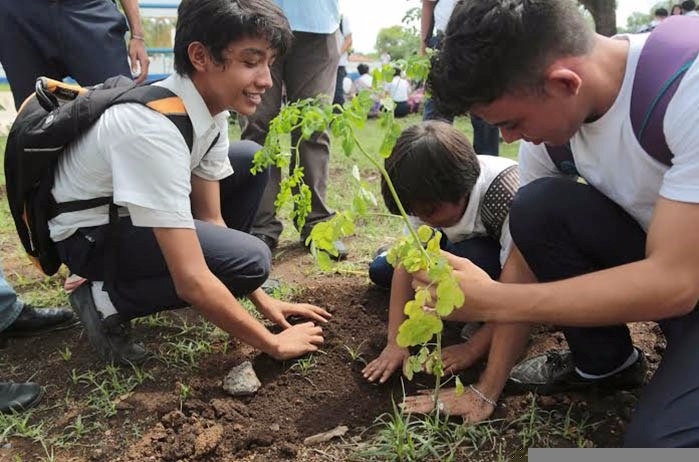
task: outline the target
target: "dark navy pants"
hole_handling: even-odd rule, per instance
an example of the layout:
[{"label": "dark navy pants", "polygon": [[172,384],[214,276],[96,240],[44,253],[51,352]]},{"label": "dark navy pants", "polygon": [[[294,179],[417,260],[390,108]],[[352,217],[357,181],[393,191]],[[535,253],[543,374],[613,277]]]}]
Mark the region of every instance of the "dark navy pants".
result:
[{"label": "dark navy pants", "polygon": [[[72,272],[88,279],[103,281],[111,258],[110,246],[115,245],[117,249],[113,284],[106,283],[110,298],[121,315],[126,319],[144,316],[164,310],[184,307],[188,304],[178,297],[164,258],[151,228],[133,226],[128,216],[119,220],[114,243],[109,237],[110,225],[82,228],[69,238],[57,244],[62,260]],[[246,295],[259,287],[268,277],[271,264],[271,253],[263,242],[249,233],[264,190],[269,179],[268,170],[253,176],[250,172],[253,156],[260,146],[250,140],[231,143],[229,155],[235,173],[220,182],[222,215],[228,227],[222,227],[195,219],[196,232],[208,267],[229,289],[236,296]]]},{"label": "dark navy pants", "polygon": [[[543,282],[559,280],[640,260],[645,256],[646,234],[636,221],[621,208],[592,187],[563,179],[546,178],[535,181],[519,190],[510,210],[510,227],[513,239],[538,279]],[[699,315],[693,313],[682,317],[660,321],[668,346],[661,365],[643,392],[636,412],[627,428],[625,446],[636,447],[699,446],[699,325]],[[588,328],[568,327],[563,329],[577,368],[591,374],[603,374],[620,366],[630,356],[633,347],[628,328],[624,325]]]},{"label": "dark navy pants", "polygon": [[[443,235],[440,244],[441,248],[455,255],[467,258],[485,271],[494,279],[498,279],[500,274],[501,268],[499,257],[500,255],[500,243],[488,237],[478,237],[466,240],[456,243],[452,243]],[[384,251],[373,259],[369,268],[369,275],[372,282],[381,287],[390,288],[394,269],[388,262]]]},{"label": "dark navy pants", "polygon": [[[499,156],[499,144],[500,136],[498,128],[489,124],[482,119],[472,114],[471,113],[470,118],[473,131],[473,144],[474,150],[477,154]],[[438,111],[432,99],[428,99],[425,103],[424,107],[423,120],[440,120],[448,123],[453,124],[453,117],[446,116]]]},{"label": "dark navy pants", "polygon": [[44,76],[59,80],[69,76],[84,86],[97,84],[116,74],[131,77],[127,56],[127,51],[124,36],[128,28],[126,20],[111,0],[34,0],[28,1],[4,0],[0,3],[0,60],[9,82],[17,109],[34,90],[34,84],[37,77]]}]

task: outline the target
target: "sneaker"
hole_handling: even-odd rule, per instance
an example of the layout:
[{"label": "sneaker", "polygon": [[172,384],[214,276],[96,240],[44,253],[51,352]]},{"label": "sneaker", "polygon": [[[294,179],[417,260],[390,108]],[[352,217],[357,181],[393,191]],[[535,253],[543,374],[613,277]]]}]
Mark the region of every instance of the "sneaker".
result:
[{"label": "sneaker", "polygon": [[130,323],[124,321],[118,313],[104,318],[97,310],[92,296],[91,283],[84,283],[72,292],[69,297],[70,303],[74,311],[78,314],[90,342],[100,356],[107,362],[113,362],[126,365],[142,363],[148,356],[147,350],[141,345],[133,342]]},{"label": "sneaker", "polygon": [[519,393],[532,391],[542,394],[552,394],[565,391],[573,391],[593,387],[597,387],[609,389],[627,389],[638,388],[644,384],[648,367],[645,355],[640,349],[636,348],[639,353],[638,358],[632,365],[608,377],[600,379],[587,379],[582,377],[576,372],[571,352],[567,350],[554,350],[526,359],[518,364],[512,369],[508,382],[508,390]]},{"label": "sneaker", "polygon": [[468,341],[484,324],[481,322],[466,322],[460,332],[460,336],[464,341]]}]

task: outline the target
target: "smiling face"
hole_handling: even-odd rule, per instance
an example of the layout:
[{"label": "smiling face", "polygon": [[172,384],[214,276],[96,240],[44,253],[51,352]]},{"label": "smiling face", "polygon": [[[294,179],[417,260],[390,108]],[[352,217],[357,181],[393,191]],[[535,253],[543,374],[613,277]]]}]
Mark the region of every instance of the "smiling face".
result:
[{"label": "smiling face", "polygon": [[242,115],[252,115],[262,100],[262,96],[266,90],[272,87],[270,68],[277,54],[270,46],[267,40],[260,38],[245,38],[231,43],[222,53],[223,59],[222,63],[215,62],[206,48],[200,42],[195,42],[189,45],[189,55],[196,72],[190,77],[213,115],[224,110],[232,110]]}]

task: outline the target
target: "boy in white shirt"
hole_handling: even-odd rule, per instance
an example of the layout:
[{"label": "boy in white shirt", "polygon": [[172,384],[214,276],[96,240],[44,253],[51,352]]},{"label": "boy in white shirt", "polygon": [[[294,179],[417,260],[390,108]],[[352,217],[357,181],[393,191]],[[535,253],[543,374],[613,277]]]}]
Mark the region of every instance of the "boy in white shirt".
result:
[{"label": "boy in white shirt", "polygon": [[[281,360],[314,351],[323,340],[321,328],[310,322],[291,327],[285,317],[294,314],[325,323],[329,313],[312,305],[284,303],[270,298],[259,288],[268,276],[271,254],[261,241],[248,234],[269,175],[252,176],[249,172],[252,159],[259,146],[251,142],[228,144],[228,109],[244,114],[253,114],[264,92],[272,86],[269,65],[290,45],[291,33],[285,17],[272,0],[184,0],[179,7],[174,49],[176,74],[156,84],[168,89],[180,99],[193,128],[191,152],[182,134],[164,115],[141,104],[121,104],[110,107],[84,135],[66,148],[58,163],[52,194],[58,203],[111,196],[120,217],[109,225],[111,205],[61,214],[50,221],[50,231],[62,260],[73,272],[89,280],[72,293],[69,300],[84,324],[90,343],[105,360],[134,364],[148,357],[144,348],[132,341],[128,320],[164,310],[191,305],[209,320],[242,341]],[[243,309],[235,297],[247,295],[262,314],[285,329],[275,336]]]},{"label": "boy in white shirt", "polygon": [[[613,389],[637,387],[645,383],[647,367],[643,352],[634,345],[626,322],[657,321],[668,343],[661,363],[641,395],[637,408],[626,428],[624,444],[629,447],[696,447],[699,443],[699,381],[698,368],[699,314],[695,308],[699,299],[699,131],[699,60],[699,29],[695,18],[674,16],[663,21],[649,34],[606,37],[594,33],[574,3],[567,0],[464,0],[456,6],[446,32],[442,51],[430,77],[435,97],[454,113],[473,112],[500,129],[505,142],[520,140],[520,176],[523,184],[512,205],[510,219],[514,255],[536,276],[528,285],[495,283],[465,259],[451,259],[467,299],[462,310],[456,310],[461,320],[547,323],[562,326],[571,351],[550,351],[526,360],[512,371],[517,384],[530,390]],[[553,148],[569,145],[570,162],[587,182],[572,181],[560,173],[551,158]],[[413,282],[418,288],[429,281],[425,274],[415,274]]]},{"label": "boy in white shirt", "polygon": [[[443,234],[441,246],[445,251],[468,258],[488,273],[491,278],[516,282],[515,276],[508,267],[511,242],[509,230],[509,207],[519,183],[516,162],[509,159],[484,155],[477,156],[467,138],[450,124],[438,121],[429,121],[408,128],[401,134],[390,156],[385,161],[387,172],[406,211],[425,224],[441,230]],[[523,349],[527,336],[521,329],[515,337],[509,325],[486,324],[464,343],[443,348],[442,358],[445,371],[454,373],[470,366],[488,353],[488,365],[477,383],[459,400],[451,390],[444,393],[439,397],[452,413],[458,413],[474,423],[491,416],[511,368]],[[393,271],[383,255],[379,255],[370,267],[370,277],[382,286],[390,282],[391,292],[387,345],[381,354],[363,370],[364,377],[371,381],[385,382],[409,355],[408,350],[397,345],[396,338],[399,326],[405,318],[403,311],[406,302],[412,298],[411,277],[402,266]],[[385,202],[392,213],[400,213],[385,182],[381,186]],[[408,396],[406,411],[416,410],[410,404],[414,399]]]}]

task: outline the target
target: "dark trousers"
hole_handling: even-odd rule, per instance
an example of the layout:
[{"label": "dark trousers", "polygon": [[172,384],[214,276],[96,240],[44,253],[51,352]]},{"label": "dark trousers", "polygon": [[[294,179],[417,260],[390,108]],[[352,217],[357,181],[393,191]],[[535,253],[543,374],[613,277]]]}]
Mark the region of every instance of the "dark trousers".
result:
[{"label": "dark trousers", "polygon": [[343,83],[344,79],[347,75],[346,68],[345,66],[338,66],[337,71],[335,90],[334,95],[333,104],[343,105],[345,101],[344,94]]},{"label": "dark trousers", "polygon": [[[592,187],[562,179],[546,178],[535,181],[519,190],[510,210],[510,227],[513,239],[533,271],[541,282],[553,281],[572,277],[641,260],[645,255],[646,234],[636,221],[621,208]],[[661,366],[642,394],[637,411],[627,429],[625,445],[637,447],[662,446],[699,446],[699,375],[699,357],[696,353],[699,342],[699,316],[694,313],[683,317],[659,322],[668,342]],[[628,328],[624,325],[603,327],[585,328],[563,328],[576,365],[580,370],[592,374],[603,374],[620,366],[630,356],[633,347]]]},{"label": "dark trousers", "polygon": [[[477,237],[461,241],[457,243],[452,243],[443,235],[440,244],[441,248],[455,255],[467,258],[486,272],[495,280],[499,278],[501,268],[499,256],[500,256],[500,243],[488,237]],[[381,287],[390,288],[394,269],[388,262],[384,252],[376,256],[370,264],[369,271],[369,275],[372,282]]]},{"label": "dark trousers", "polygon": [[[164,258],[151,228],[133,226],[129,217],[122,217],[118,222],[114,238],[110,238],[110,225],[82,228],[69,238],[57,244],[62,260],[72,272],[91,280],[104,281],[110,265],[114,258],[114,281],[106,281],[105,285],[112,301],[121,316],[128,319],[144,316],[164,310],[184,307],[188,304],[178,297]],[[265,171],[254,176],[249,172],[254,154],[261,147],[255,143],[245,141],[230,144],[229,157],[236,173],[220,182],[222,215],[228,227],[219,226],[195,219],[196,232],[208,267],[229,289],[236,296],[246,295],[259,287],[268,278],[271,262],[271,253],[264,243],[248,233],[252,226],[259,203],[269,178],[269,172]],[[114,245],[117,253],[112,253]]]},{"label": "dark trousers", "polygon": [[[242,130],[241,138],[254,141],[263,144],[268,132],[268,124],[279,112],[282,102],[282,89],[286,88],[287,100],[291,102],[320,95],[333,95],[337,72],[339,53],[335,34],[319,34],[303,32],[294,32],[293,46],[284,56],[276,59],[271,69],[273,87],[266,90],[261,103],[253,115],[239,118]],[[304,181],[311,191],[311,211],[308,215],[304,227],[300,232],[303,241],[315,224],[329,219],[334,213],[325,202],[329,170],[329,137],[326,132],[314,134],[309,140],[302,141],[299,147],[300,165],[304,170]],[[278,167],[272,167],[270,174],[270,181],[262,199],[252,232],[278,240],[283,228],[282,222],[277,218],[275,203],[279,192],[283,173]],[[291,137],[291,145],[296,146],[302,130],[295,130]],[[295,162],[295,156],[292,156],[290,172]]]},{"label": "dark trousers", "polygon": [[[473,143],[474,151],[478,154],[499,156],[499,144],[500,136],[498,128],[489,124],[482,119],[472,114],[471,113],[470,118],[473,130]],[[454,118],[443,114],[437,109],[433,99],[429,99],[425,102],[423,116],[423,121],[432,120],[438,120],[453,124]]]},{"label": "dark trousers", "polygon": [[84,86],[97,84],[116,74],[131,77],[124,36],[128,29],[126,20],[111,0],[45,0],[19,1],[0,1],[0,59],[11,87],[16,108],[33,92],[36,77],[44,76],[59,80],[69,76]]}]

